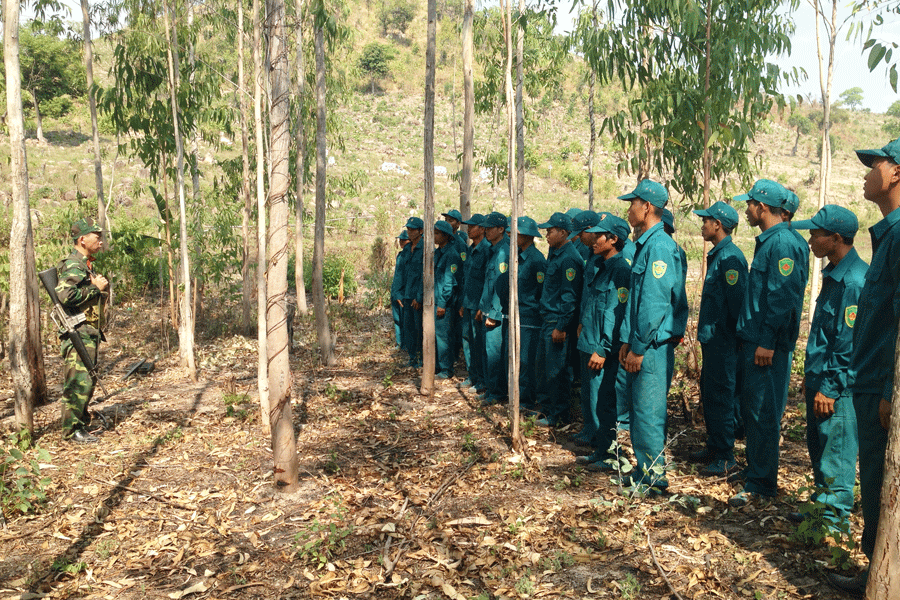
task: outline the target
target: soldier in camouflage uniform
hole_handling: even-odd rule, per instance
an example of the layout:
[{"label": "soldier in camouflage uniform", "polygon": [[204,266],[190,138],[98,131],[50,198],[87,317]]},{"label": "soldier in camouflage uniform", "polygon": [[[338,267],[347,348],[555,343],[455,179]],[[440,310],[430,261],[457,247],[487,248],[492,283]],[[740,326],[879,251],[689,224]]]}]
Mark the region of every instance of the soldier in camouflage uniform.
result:
[{"label": "soldier in camouflage uniform", "polygon": [[[102,248],[102,229],[89,218],[76,221],[70,229],[74,245],[72,253],[57,265],[59,282],[55,290],[63,306],[71,313],[84,313],[87,319],[76,328],[91,358],[96,361],[99,342],[103,339],[102,329],[105,322],[105,305],[108,299],[108,279],[94,272],[92,266],[93,258]],[[95,382],[75,350],[70,340],[61,336],[61,349],[65,365],[65,379],[62,402],[62,431],[65,438],[81,443],[92,443],[98,440],[85,429],[89,422],[87,407],[93,394]]]}]

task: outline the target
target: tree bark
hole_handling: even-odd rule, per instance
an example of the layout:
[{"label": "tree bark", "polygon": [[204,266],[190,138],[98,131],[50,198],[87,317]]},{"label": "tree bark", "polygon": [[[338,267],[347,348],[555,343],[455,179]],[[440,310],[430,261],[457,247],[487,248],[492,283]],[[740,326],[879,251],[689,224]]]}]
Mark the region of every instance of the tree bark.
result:
[{"label": "tree bark", "polygon": [[81,5],[83,20],[84,59],[86,74],[86,82],[88,93],[88,102],[91,121],[94,161],[94,167],[98,214],[98,222],[103,229],[102,236],[103,248],[107,249],[110,225],[107,218],[102,169],[102,161],[97,116],[96,99],[94,89],[92,44],[90,22],[90,9],[88,0],[81,0]]},{"label": "tree bark", "polygon": [[176,149],[176,174],[179,198],[179,212],[181,279],[182,286],[180,303],[179,336],[179,349],[182,365],[188,369],[188,373],[192,381],[197,381],[197,376],[194,352],[194,324],[191,299],[191,278],[188,246],[187,221],[184,174],[184,151],[179,119],[177,96],[179,85],[178,31],[171,26],[169,2],[165,0],[163,10],[164,22],[169,42],[167,50],[171,106],[173,121],[173,127]]},{"label": "tree bark", "polygon": [[257,376],[261,415],[261,426],[264,435],[269,436],[271,432],[268,369],[266,306],[267,291],[264,266],[267,262],[266,220],[265,186],[265,170],[262,107],[262,82],[263,74],[261,29],[259,0],[253,0],[252,12],[253,34],[254,90],[254,121],[256,145],[256,192],[258,217],[257,230],[257,328],[258,350],[258,372]]},{"label": "tree bark", "polygon": [[253,288],[251,274],[253,259],[251,252],[251,232],[250,223],[252,211],[252,204],[250,190],[249,133],[249,121],[245,72],[244,19],[244,0],[237,0],[238,28],[238,91],[241,121],[242,173],[241,196],[243,201],[242,216],[242,295],[241,330],[246,336],[252,332],[251,317]]},{"label": "tree bark", "polygon": [[299,314],[304,315],[308,313],[304,275],[304,214],[305,168],[307,152],[306,119],[306,111],[305,102],[306,96],[305,59],[303,30],[305,6],[305,0],[296,0],[297,22],[296,26],[297,82],[296,86],[298,103],[297,120],[294,125],[295,131],[296,154],[295,175],[295,230],[294,234],[295,242],[295,282],[297,309]]},{"label": "tree bark", "polygon": [[424,109],[424,224],[423,241],[424,245],[423,288],[423,345],[423,366],[420,393],[431,397],[434,392],[436,351],[435,332],[434,267],[434,130],[436,51],[436,0],[428,0],[427,11],[427,36]]},{"label": "tree bark", "polygon": [[335,365],[334,341],[330,328],[325,299],[323,275],[324,265],[324,243],[326,208],[327,145],[326,134],[326,93],[325,70],[324,37],[325,15],[318,13],[315,17],[316,99],[317,112],[316,151],[316,207],[313,256],[313,298],[317,335],[322,363],[327,366]]},{"label": "tree bark", "polygon": [[[524,43],[524,30],[523,23],[525,8],[525,0],[519,0],[517,22],[516,62],[515,121],[516,179],[515,210],[511,211],[514,217],[524,210],[525,163],[524,158],[524,108],[523,104],[524,82],[523,65]],[[510,257],[515,256],[516,242],[513,238]]]},{"label": "tree bark", "polygon": [[[703,131],[704,143],[702,160],[703,176],[703,209],[708,208],[710,204],[711,170],[711,155],[709,147],[710,131],[710,117],[709,110],[704,110],[704,126]],[[706,31],[704,81],[704,99],[709,98],[712,53],[711,44],[711,28],[713,13],[713,0],[707,0],[706,11]],[[705,281],[707,269],[707,241],[703,239],[701,262],[701,281]]]},{"label": "tree bark", "polygon": [[270,85],[270,139],[269,150],[271,174],[268,201],[270,219],[269,224],[270,256],[267,266],[266,320],[268,325],[267,343],[271,430],[276,490],[293,493],[299,487],[297,454],[291,407],[292,376],[289,360],[289,343],[286,305],[288,252],[288,192],[290,180],[289,152],[290,138],[290,77],[285,36],[285,11],[284,0],[268,0],[268,35],[271,66],[269,71]]},{"label": "tree bark", "polygon": [[31,90],[32,98],[34,106],[35,112],[36,136],[37,140],[42,144],[46,144],[46,139],[43,133],[42,120],[42,115],[40,111],[38,98],[35,90]]},{"label": "tree bark", "polygon": [[[596,147],[596,115],[595,100],[596,76],[595,69],[589,63],[589,99],[588,104],[590,128],[590,143],[587,161],[588,171],[588,209],[593,211],[594,201],[594,167]],[[597,15],[598,0],[594,0],[592,7],[591,18],[591,22],[595,32],[599,27]]]},{"label": "tree bark", "polygon": [[474,0],[465,0],[465,4],[462,29],[462,41],[464,112],[463,139],[463,150],[462,167],[460,181],[460,211],[465,221],[471,216],[472,174],[474,158],[474,78],[473,74],[474,52],[474,36],[473,32],[474,12]]},{"label": "tree bark", "polygon": [[39,303],[28,190],[28,177],[21,95],[21,75],[19,57],[19,3],[7,1],[4,5],[4,54],[10,151],[10,175],[12,187],[13,217],[10,236],[10,280],[9,357],[15,395],[15,416],[17,425],[34,435],[33,408],[47,399],[47,392],[40,333]]}]

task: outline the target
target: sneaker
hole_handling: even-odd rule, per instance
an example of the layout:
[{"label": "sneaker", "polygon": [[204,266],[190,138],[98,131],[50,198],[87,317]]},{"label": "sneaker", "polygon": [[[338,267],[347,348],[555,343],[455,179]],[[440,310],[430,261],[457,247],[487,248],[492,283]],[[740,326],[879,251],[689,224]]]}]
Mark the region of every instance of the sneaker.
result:
[{"label": "sneaker", "polygon": [[457,385],[458,388],[463,389],[468,388],[473,386],[473,382],[468,378],[467,378],[461,382]]},{"label": "sneaker", "polygon": [[719,459],[712,462],[702,469],[699,473],[702,476],[725,476],[733,472],[738,468],[734,459]]},{"label": "sneaker", "polygon": [[800,524],[806,519],[806,515],[795,511],[791,511],[793,512],[788,513],[787,518],[788,521],[795,524]]},{"label": "sneaker", "polygon": [[96,443],[100,440],[98,438],[90,434],[86,431],[82,429],[76,429],[67,439],[76,443],[83,444],[87,444]]},{"label": "sneaker", "polygon": [[452,378],[452,374],[445,372],[439,372],[435,374],[435,379],[438,380],[448,380]]},{"label": "sneaker", "polygon": [[854,577],[850,577],[831,572],[826,572],[826,581],[833,587],[848,594],[849,595],[856,598],[864,598],[866,589],[868,574],[868,568]]},{"label": "sneaker", "polygon": [[551,422],[548,418],[544,417],[545,418],[538,419],[535,421],[535,425],[543,427],[555,427],[556,425],[555,423]]},{"label": "sneaker", "polygon": [[744,490],[731,497],[728,501],[729,506],[733,508],[742,508],[763,498],[760,494]]}]

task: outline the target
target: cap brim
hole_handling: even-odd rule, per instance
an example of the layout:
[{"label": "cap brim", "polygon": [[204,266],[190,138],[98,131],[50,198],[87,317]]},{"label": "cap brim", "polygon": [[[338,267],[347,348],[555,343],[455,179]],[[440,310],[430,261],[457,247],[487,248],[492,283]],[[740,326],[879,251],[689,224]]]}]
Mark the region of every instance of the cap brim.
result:
[{"label": "cap brim", "polygon": [[869,150],[857,150],[855,151],[860,161],[867,167],[872,168],[875,158],[889,158],[887,154],[881,149],[873,149]]},{"label": "cap brim", "polygon": [[703,209],[699,210],[693,210],[692,213],[697,216],[702,217],[712,217],[712,216],[707,210]]},{"label": "cap brim", "polygon": [[733,197],[733,200],[738,201],[743,201],[745,202],[751,199],[750,195],[746,193],[745,194],[741,194]]},{"label": "cap brim", "polygon": [[629,201],[635,199],[640,199],[640,197],[632,192],[625,194],[617,197],[617,199],[622,200],[627,200]]},{"label": "cap brim", "polygon": [[814,229],[821,229],[823,228],[816,224],[810,219],[805,220],[799,220],[791,222],[791,226],[795,229],[809,230]]},{"label": "cap brim", "polygon": [[599,226],[594,226],[586,229],[585,232],[592,233],[602,233],[610,231],[604,228],[603,228],[598,225]]},{"label": "cap brim", "polygon": [[539,224],[537,226],[538,229],[548,229],[552,227],[553,226],[550,222],[547,222]]}]

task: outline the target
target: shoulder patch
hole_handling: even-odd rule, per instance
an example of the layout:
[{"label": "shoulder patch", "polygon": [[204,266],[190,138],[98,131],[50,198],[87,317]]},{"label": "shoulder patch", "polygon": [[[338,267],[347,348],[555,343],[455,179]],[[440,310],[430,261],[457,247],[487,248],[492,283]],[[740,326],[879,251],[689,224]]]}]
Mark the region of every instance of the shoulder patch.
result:
[{"label": "shoulder patch", "polygon": [[574,268],[570,268],[566,270],[566,277],[569,281],[573,281],[576,275],[576,271]]},{"label": "shoulder patch", "polygon": [[665,274],[667,270],[667,262],[660,260],[652,262],[652,272],[654,277],[658,279],[662,278]]},{"label": "shoulder patch", "polygon": [[849,328],[853,328],[854,326],[857,315],[857,305],[854,305],[846,307],[844,317],[845,322]]},{"label": "shoulder patch", "polygon": [[540,271],[536,273],[536,278],[538,283],[544,283],[545,273]]},{"label": "shoulder patch", "polygon": [[789,276],[793,271],[794,265],[794,261],[789,258],[784,258],[779,261],[778,265],[779,267],[779,271],[783,277]]},{"label": "shoulder patch", "polygon": [[629,295],[629,291],[626,287],[621,287],[617,289],[617,298],[620,303],[625,303],[628,299]]},{"label": "shoulder patch", "polygon": [[458,265],[456,263],[452,263],[450,269],[451,273],[456,273],[458,269]]},{"label": "shoulder patch", "polygon": [[461,259],[463,262],[465,261],[467,257],[467,253],[465,252],[461,252],[460,255]]},{"label": "shoulder patch", "polygon": [[739,271],[732,269],[725,272],[725,279],[727,284],[732,286],[736,284],[739,278]]},{"label": "shoulder patch", "polygon": [[502,261],[499,265],[499,272],[502,273],[506,273],[508,269],[508,263]]},{"label": "shoulder patch", "polygon": [[628,258],[625,258],[626,263],[630,266],[632,266],[632,260]]}]

